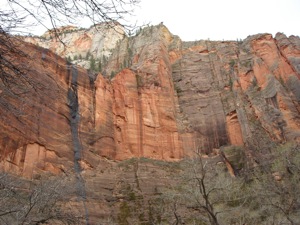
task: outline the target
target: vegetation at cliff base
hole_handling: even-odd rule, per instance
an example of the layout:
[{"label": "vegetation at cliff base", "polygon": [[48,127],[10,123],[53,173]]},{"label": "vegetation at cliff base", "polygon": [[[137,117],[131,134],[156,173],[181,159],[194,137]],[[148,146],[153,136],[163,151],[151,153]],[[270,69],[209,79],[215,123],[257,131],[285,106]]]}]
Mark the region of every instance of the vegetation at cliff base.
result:
[{"label": "vegetation at cliff base", "polygon": [[[107,189],[105,189],[105,207],[111,208],[110,214],[98,224],[141,224],[148,225],[152,224],[163,225],[174,224],[181,225],[186,224],[217,225],[255,225],[259,224],[272,225],[286,224],[295,225],[299,224],[300,202],[300,191],[299,187],[300,173],[300,160],[299,143],[287,143],[279,145],[273,149],[267,160],[260,164],[253,164],[243,155],[230,159],[244,164],[231,164],[238,166],[239,173],[235,176],[229,173],[226,164],[218,156],[207,158],[197,154],[193,157],[179,162],[167,162],[145,158],[134,158],[116,163],[117,167],[108,167],[102,172],[97,171],[91,172],[98,176],[112,170],[119,171],[121,178],[116,184],[111,195],[107,195]],[[0,218],[1,224],[84,224],[84,215],[77,209],[81,207],[73,202],[76,192],[73,179],[69,175],[53,176],[49,178],[38,176],[32,181],[26,180],[3,173],[0,174],[0,191],[1,201]],[[95,197],[94,189],[88,189],[88,199],[102,200]],[[93,176],[92,181],[104,185],[108,178],[102,180]],[[227,153],[234,150],[236,146],[227,146]],[[92,187],[89,179],[87,186]],[[70,209],[70,204],[74,205]]]}]

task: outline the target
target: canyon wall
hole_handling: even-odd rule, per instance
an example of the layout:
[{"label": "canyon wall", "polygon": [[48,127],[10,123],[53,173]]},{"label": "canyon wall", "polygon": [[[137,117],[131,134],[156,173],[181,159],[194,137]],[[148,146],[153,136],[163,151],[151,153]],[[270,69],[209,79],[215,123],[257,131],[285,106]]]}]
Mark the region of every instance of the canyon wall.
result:
[{"label": "canyon wall", "polygon": [[41,36],[28,36],[21,38],[27,42],[32,43],[41,47],[49,49],[60,56],[65,58],[69,61],[72,61],[78,65],[87,69],[91,69],[91,63],[98,64],[93,66],[99,68],[99,63],[106,64],[107,59],[120,41],[125,37],[125,33],[123,27],[116,23],[110,22],[112,23],[104,23],[98,24],[87,29],[71,26],[62,27],[55,30],[49,30]]},{"label": "canyon wall", "polygon": [[[25,38],[31,42],[53,50],[64,57],[69,53],[84,54],[91,53],[98,57],[109,56],[107,63],[97,75],[65,60],[48,49],[20,41],[17,47],[26,57],[15,55],[9,59],[24,70],[21,75],[13,74],[9,83],[4,79],[0,79],[0,123],[1,169],[19,174],[31,179],[43,171],[49,171],[54,174],[70,170],[76,159],[83,170],[96,168],[103,157],[114,160],[123,160],[135,157],[144,157],[170,161],[179,160],[196,152],[209,155],[216,154],[222,147],[230,145],[245,146],[247,153],[255,157],[261,147],[272,147],[272,143],[281,143],[291,140],[300,140],[300,120],[299,116],[300,86],[299,76],[300,66],[300,39],[294,36],[288,37],[279,33],[274,38],[269,34],[262,34],[251,36],[242,41],[207,41],[183,42],[179,37],[172,35],[164,25],[146,27],[134,36],[117,35],[110,31],[97,34],[97,28],[88,30],[72,30],[62,35],[70,39],[71,48],[66,50],[60,47],[61,43],[46,34],[45,39]],[[110,52],[103,51],[102,45],[109,46],[104,48]],[[94,32],[95,36],[89,36],[89,32]],[[103,33],[107,39],[104,44]]]}]

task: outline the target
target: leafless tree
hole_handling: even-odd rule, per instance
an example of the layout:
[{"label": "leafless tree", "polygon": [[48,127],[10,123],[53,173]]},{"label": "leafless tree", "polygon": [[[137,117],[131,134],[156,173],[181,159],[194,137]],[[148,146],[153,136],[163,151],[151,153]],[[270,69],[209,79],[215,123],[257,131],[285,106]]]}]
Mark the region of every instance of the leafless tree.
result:
[{"label": "leafless tree", "polygon": [[134,27],[128,20],[128,16],[132,16],[134,8],[139,4],[139,0],[67,0],[69,1],[61,0],[8,0],[2,2],[2,8],[5,10],[0,10],[0,29],[5,32],[17,32],[24,31],[24,27],[28,28],[33,25],[40,25],[48,29],[56,29],[60,26],[74,24],[78,24],[79,20],[87,19],[93,24],[105,22],[109,24],[118,23],[128,29],[132,29]]},{"label": "leafless tree", "polygon": [[164,201],[166,205],[163,217],[168,219],[172,224],[200,224],[221,225],[225,224],[244,225],[260,224],[262,220],[258,216],[258,210],[255,205],[259,204],[257,199],[253,200],[253,185],[241,173],[235,177],[230,176],[227,168],[221,157],[204,158],[199,154],[195,154],[193,158],[186,159],[180,163],[181,167],[181,173],[176,175],[176,180],[175,184],[165,190],[163,194]]},{"label": "leafless tree", "polygon": [[211,225],[219,225],[218,216],[220,212],[215,208],[218,203],[218,199],[213,196],[214,192],[221,192],[224,187],[219,185],[212,180],[213,177],[217,175],[215,170],[210,170],[211,166],[210,166],[208,161],[203,159],[199,156],[196,160],[192,160],[193,162],[191,166],[188,170],[185,177],[187,178],[185,185],[189,186],[190,188],[188,192],[189,203],[188,207],[192,208],[197,211],[201,214],[206,214],[209,221]]},{"label": "leafless tree", "polygon": [[80,218],[72,213],[66,211],[64,204],[73,193],[71,182],[66,176],[62,176],[47,178],[48,179],[43,178],[37,181],[30,181],[4,173],[0,173],[0,202],[1,206],[0,213],[0,224],[42,224],[53,221],[59,221],[65,224],[78,224]]},{"label": "leafless tree", "polygon": [[226,204],[232,200],[230,198],[233,194],[229,196],[230,191],[239,184],[225,170],[226,168],[224,164],[216,164],[216,160],[207,158],[202,158],[199,154],[195,154],[194,158],[187,159],[182,162],[182,174],[178,175],[179,177],[177,184],[169,190],[166,190],[165,195],[167,199],[166,202],[171,205],[169,208],[169,215],[173,214],[173,218],[175,218],[174,224],[183,224],[187,221],[193,221],[198,224],[205,224],[218,225],[222,224],[219,218],[220,214],[226,213]]},{"label": "leafless tree", "polygon": [[272,161],[269,162],[269,167],[264,166],[263,168],[258,167],[253,175],[252,190],[253,201],[260,205],[260,211],[266,221],[271,221],[275,224],[290,224],[292,225],[299,224],[300,202],[300,191],[299,187],[300,175],[300,148],[299,144],[291,143],[287,143],[276,148],[271,155]]}]

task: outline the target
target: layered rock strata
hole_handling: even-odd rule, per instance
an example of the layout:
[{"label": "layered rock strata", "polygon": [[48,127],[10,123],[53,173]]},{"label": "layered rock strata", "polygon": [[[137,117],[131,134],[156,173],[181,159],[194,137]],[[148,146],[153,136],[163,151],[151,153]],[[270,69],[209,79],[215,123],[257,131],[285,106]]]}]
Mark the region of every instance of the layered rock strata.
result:
[{"label": "layered rock strata", "polygon": [[[80,147],[78,151],[80,167],[85,170],[95,168],[102,157],[117,160],[122,160],[134,157],[144,157],[171,161],[181,159],[195,151],[204,154],[215,154],[222,146],[231,145],[245,146],[251,154],[264,146],[291,140],[299,140],[300,134],[299,102],[300,96],[299,72],[300,42],[298,37],[288,37],[278,33],[275,38],[268,34],[262,34],[251,36],[242,41],[208,41],[184,42],[178,37],[173,35],[162,25],[147,27],[133,37],[125,37],[116,44],[112,37],[114,47],[106,67],[101,71],[108,76],[97,75],[68,62],[49,50],[23,42],[18,45],[19,50],[27,54],[27,57],[14,56],[9,59],[25,70],[19,80],[17,74],[12,74],[13,82],[8,83],[1,79],[0,84],[0,126],[1,166],[3,170],[14,172],[26,177],[31,178],[43,171],[58,173],[72,168],[74,161],[74,140]],[[91,50],[101,42],[92,39],[93,45],[73,45],[87,52]],[[71,31],[80,40],[86,33],[82,31]]]}]

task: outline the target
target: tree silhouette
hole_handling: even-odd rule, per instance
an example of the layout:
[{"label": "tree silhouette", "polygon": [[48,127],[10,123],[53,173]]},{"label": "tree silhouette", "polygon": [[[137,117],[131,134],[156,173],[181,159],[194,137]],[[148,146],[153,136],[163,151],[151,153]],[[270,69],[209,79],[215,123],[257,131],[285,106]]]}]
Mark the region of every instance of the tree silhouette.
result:
[{"label": "tree silhouette", "polygon": [[72,0],[67,1],[63,0],[28,0],[24,1],[14,0],[5,0],[7,1],[2,1],[0,13],[0,31],[9,32],[17,32],[23,30],[22,28],[28,28],[33,25],[40,25],[48,29],[54,29],[55,32],[58,27],[65,25],[77,24],[79,20],[87,19],[94,24],[106,22],[111,26],[118,24],[120,24],[128,29],[134,28],[126,21],[126,16],[132,15],[134,7],[139,4],[139,0],[80,0],[82,1]]}]

